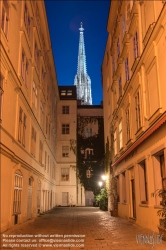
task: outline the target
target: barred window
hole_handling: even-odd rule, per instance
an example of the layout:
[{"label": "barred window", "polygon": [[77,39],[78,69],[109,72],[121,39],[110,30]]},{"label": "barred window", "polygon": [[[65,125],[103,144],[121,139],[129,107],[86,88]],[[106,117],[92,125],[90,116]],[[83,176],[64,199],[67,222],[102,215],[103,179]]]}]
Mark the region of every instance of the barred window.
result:
[{"label": "barred window", "polygon": [[23,177],[20,171],[17,171],[14,176],[14,191],[13,206],[13,214],[17,214],[21,213],[21,199],[22,185],[22,181]]},{"label": "barred window", "polygon": [[68,124],[62,124],[62,134],[69,134],[70,129],[70,125]]}]

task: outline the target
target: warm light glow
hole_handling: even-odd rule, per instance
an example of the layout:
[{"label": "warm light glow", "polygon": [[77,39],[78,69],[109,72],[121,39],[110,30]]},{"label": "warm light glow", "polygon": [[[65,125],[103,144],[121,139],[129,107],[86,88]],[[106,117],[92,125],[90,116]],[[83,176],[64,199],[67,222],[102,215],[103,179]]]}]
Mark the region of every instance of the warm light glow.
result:
[{"label": "warm light glow", "polygon": [[102,179],[105,181],[107,178],[107,176],[106,175],[102,175]]},{"label": "warm light glow", "polygon": [[103,183],[100,181],[99,184],[100,188],[101,187]]}]

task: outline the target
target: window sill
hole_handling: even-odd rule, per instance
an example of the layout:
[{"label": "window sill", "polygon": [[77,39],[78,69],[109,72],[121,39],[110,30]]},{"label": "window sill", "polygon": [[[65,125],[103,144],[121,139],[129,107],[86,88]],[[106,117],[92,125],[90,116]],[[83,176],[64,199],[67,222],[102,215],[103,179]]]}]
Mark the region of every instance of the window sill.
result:
[{"label": "window sill", "polygon": [[158,205],[154,205],[154,209],[162,209],[163,207],[164,206]]},{"label": "window sill", "polygon": [[149,206],[148,202],[147,204],[140,203],[142,204],[139,204],[139,207],[149,207]]}]

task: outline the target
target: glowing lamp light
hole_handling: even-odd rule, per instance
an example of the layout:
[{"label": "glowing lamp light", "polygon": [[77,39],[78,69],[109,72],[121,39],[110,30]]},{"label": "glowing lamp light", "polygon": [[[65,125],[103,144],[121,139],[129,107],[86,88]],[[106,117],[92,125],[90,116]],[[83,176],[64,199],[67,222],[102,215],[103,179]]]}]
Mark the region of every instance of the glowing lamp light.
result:
[{"label": "glowing lamp light", "polygon": [[101,187],[103,183],[101,181],[98,183],[100,187]]}]

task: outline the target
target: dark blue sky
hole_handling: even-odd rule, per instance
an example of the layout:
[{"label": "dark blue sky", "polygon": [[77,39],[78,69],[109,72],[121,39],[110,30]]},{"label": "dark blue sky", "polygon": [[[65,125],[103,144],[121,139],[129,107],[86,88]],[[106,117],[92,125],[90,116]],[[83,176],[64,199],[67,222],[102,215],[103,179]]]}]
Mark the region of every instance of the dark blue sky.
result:
[{"label": "dark blue sky", "polygon": [[74,79],[77,72],[78,53],[79,37],[79,32],[80,22],[83,22],[85,47],[87,67],[87,72],[91,79],[92,95],[92,101],[93,105],[99,105],[102,99],[103,99],[102,94],[101,69],[102,62],[107,38],[107,30],[106,30],[108,14],[110,2],[109,0],[97,1],[81,1],[77,0],[73,1],[67,1],[47,0],[45,1],[51,39],[54,57],[58,80],[58,85],[74,85]]}]

